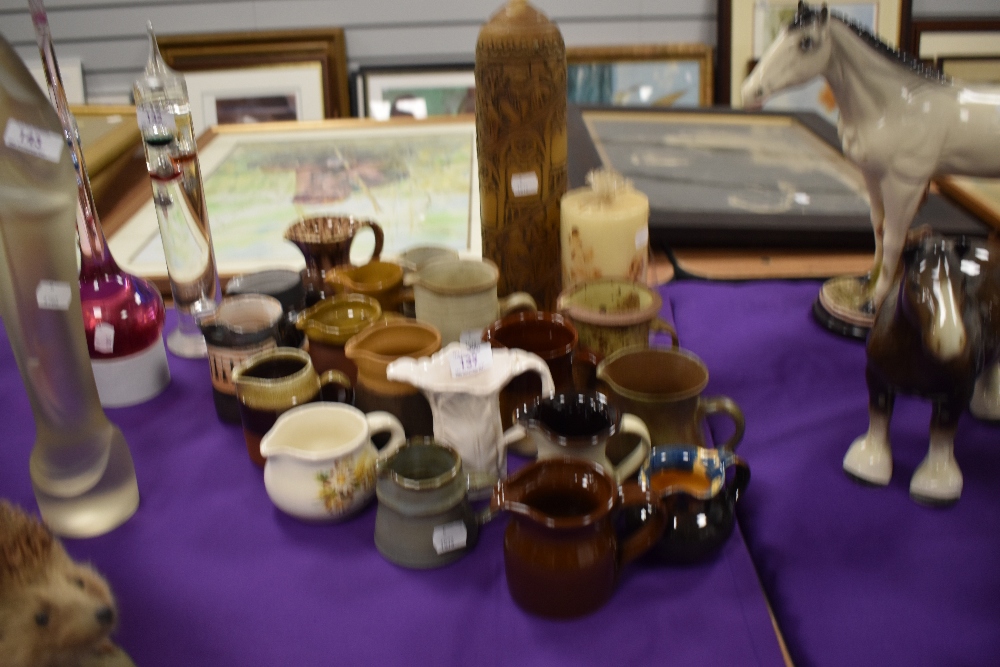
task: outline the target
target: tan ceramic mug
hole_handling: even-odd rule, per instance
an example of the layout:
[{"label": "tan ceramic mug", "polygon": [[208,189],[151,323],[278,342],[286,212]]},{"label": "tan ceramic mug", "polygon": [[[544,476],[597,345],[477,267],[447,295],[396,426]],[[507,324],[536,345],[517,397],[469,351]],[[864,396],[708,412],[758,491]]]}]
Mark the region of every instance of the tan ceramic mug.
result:
[{"label": "tan ceramic mug", "polygon": [[341,265],[326,272],[324,279],[329,290],[335,293],[350,293],[366,295],[378,301],[384,313],[400,312],[404,298],[403,283],[403,267],[395,263],[374,260],[362,266]]},{"label": "tan ceramic mug", "polygon": [[557,301],[557,310],[572,321],[578,332],[580,346],[603,357],[624,348],[636,346],[648,347],[650,330],[670,334],[674,348],[678,341],[675,329],[659,317],[662,301],[660,294],[641,283],[624,279],[608,278],[590,280],[579,283],[563,291]]},{"label": "tan ceramic mug", "polygon": [[407,278],[413,284],[416,319],[433,325],[440,331],[443,345],[453,342],[459,342],[463,333],[469,331],[480,331],[501,317],[517,310],[536,310],[536,303],[528,293],[515,292],[502,299],[498,298],[497,286],[499,275],[496,265],[487,260],[459,259],[443,259],[426,265]]}]

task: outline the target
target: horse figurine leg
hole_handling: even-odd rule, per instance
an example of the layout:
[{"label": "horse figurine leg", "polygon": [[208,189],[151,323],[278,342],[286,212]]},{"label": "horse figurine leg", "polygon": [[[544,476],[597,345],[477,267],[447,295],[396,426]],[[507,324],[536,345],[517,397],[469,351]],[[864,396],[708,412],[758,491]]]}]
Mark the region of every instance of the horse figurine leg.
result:
[{"label": "horse figurine leg", "polygon": [[889,172],[879,182],[877,191],[870,191],[870,197],[873,202],[872,221],[875,226],[875,200],[880,199],[882,206],[882,224],[875,227],[876,261],[872,276],[873,302],[876,308],[882,302],[892,286],[900,260],[909,228],[925,195],[929,177],[906,178]]},{"label": "horse figurine leg", "polygon": [[971,413],[978,418],[993,421],[1000,420],[1000,363],[993,363],[985,368],[976,381],[973,397],[969,406]]},{"label": "horse figurine leg", "polygon": [[892,475],[892,455],[889,437],[889,427],[895,399],[894,392],[869,366],[866,370],[866,377],[869,390],[869,427],[867,432],[855,439],[845,455],[843,462],[843,468],[847,474],[863,482],[874,485],[883,486],[888,484]]},{"label": "horse figurine leg", "polygon": [[928,453],[911,478],[910,495],[916,501],[934,505],[951,504],[958,500],[961,494],[963,485],[963,477],[954,455],[954,439],[959,417],[964,408],[965,401],[951,397],[946,400],[936,400],[933,406]]}]

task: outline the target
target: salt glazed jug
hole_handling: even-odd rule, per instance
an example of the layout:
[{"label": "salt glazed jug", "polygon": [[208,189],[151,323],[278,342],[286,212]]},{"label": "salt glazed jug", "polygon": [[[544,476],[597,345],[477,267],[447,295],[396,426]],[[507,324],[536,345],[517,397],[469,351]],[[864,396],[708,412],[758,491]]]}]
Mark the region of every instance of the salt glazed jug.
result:
[{"label": "salt glazed jug", "polygon": [[505,433],[502,427],[499,404],[499,392],[511,379],[532,370],[541,376],[543,395],[548,396],[554,392],[552,376],[545,362],[535,354],[516,349],[491,349],[485,346],[474,347],[490,358],[489,366],[467,375],[453,372],[453,363],[470,352],[470,348],[458,343],[451,343],[432,356],[417,359],[401,358],[389,364],[386,373],[387,379],[408,382],[423,392],[432,408],[434,438],[455,447],[459,452],[468,471],[493,473],[502,479],[506,474],[506,448],[510,442],[525,435],[523,429],[516,427]]}]

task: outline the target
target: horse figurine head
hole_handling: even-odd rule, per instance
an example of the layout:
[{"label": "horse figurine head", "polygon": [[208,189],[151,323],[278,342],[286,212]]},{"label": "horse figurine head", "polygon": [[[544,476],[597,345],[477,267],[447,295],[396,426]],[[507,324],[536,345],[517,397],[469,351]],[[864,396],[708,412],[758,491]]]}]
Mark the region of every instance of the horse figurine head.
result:
[{"label": "horse figurine head", "polygon": [[962,475],[953,454],[954,437],[959,418],[981,387],[976,381],[1000,358],[1000,255],[995,244],[978,240],[945,238],[922,229],[910,234],[901,256],[901,268],[896,274],[894,287],[878,309],[868,340],[866,377],[869,391],[869,430],[853,442],[844,459],[844,471],[871,484],[887,485],[893,471],[888,427],[896,393],[913,394],[933,401],[929,451],[911,479],[910,494],[919,501],[934,504],[955,502],[962,492]]},{"label": "horse figurine head", "polygon": [[742,86],[742,98],[744,106],[750,108],[760,108],[771,95],[787,88],[805,83],[824,72],[828,66],[832,52],[829,31],[829,12],[825,3],[818,10],[805,4],[800,0],[797,11],[791,23],[783,29],[762,56],[758,64]]}]

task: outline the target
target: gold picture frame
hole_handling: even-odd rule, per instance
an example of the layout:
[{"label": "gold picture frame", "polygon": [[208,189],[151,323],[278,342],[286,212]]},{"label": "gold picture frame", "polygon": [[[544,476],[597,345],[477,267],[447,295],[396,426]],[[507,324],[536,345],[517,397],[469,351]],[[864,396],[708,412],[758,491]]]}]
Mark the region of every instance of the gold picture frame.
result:
[{"label": "gold picture frame", "polygon": [[[283,238],[285,229],[303,218],[326,215],[346,215],[378,221],[386,234],[382,257],[391,257],[414,245],[441,245],[451,247],[468,257],[481,256],[480,207],[474,117],[467,115],[417,121],[410,119],[341,119],[306,122],[221,125],[207,131],[199,140],[199,152],[218,271],[221,278],[268,268],[302,269],[305,262],[298,250]],[[134,188],[103,224],[113,253],[122,269],[154,281],[167,294],[169,289],[149,180]],[[363,261],[370,241],[360,239],[351,250]]]},{"label": "gold picture frame", "polygon": [[81,143],[98,215],[102,219],[114,209],[128,191],[136,184],[147,180],[147,172],[135,107],[130,105],[71,105],[70,110],[75,117],[80,134]]},{"label": "gold picture frame", "polygon": [[350,102],[348,84],[347,61],[344,31],[340,28],[322,28],[318,29],[241,32],[158,36],[160,51],[166,63],[181,72],[236,69],[274,65],[299,65],[305,63],[318,63],[322,69],[323,93],[327,118],[350,118]]},{"label": "gold picture frame", "polygon": [[935,180],[936,185],[941,192],[974,214],[995,230],[1000,230],[1000,179],[994,178],[980,178],[961,176],[945,176]]},{"label": "gold picture frame", "polygon": [[[568,47],[566,51],[568,70],[569,101],[578,104],[618,106],[671,106],[706,107],[713,105],[714,75],[712,47],[706,44],[689,43],[622,46]],[[576,94],[574,68],[592,67],[606,77],[610,74],[623,81],[619,87],[604,86],[604,90],[596,90],[590,80],[590,88],[585,95]],[[591,72],[576,70],[590,79]]]}]

